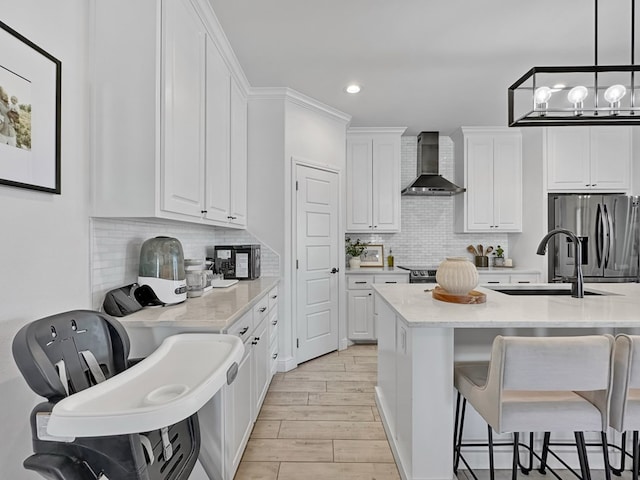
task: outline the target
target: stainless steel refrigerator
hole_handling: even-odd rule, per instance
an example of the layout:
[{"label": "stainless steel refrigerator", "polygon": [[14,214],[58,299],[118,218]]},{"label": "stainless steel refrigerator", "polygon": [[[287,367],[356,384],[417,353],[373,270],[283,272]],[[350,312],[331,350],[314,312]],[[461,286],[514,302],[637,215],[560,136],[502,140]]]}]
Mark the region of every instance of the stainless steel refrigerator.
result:
[{"label": "stainless steel refrigerator", "polygon": [[[583,274],[586,282],[639,282],[639,209],[640,197],[612,194],[551,194],[549,198],[549,229],[564,228],[572,230],[582,241]],[[558,235],[554,237],[553,249],[549,248],[549,280],[560,282],[563,277],[573,276],[575,254],[573,245],[566,236]]]}]

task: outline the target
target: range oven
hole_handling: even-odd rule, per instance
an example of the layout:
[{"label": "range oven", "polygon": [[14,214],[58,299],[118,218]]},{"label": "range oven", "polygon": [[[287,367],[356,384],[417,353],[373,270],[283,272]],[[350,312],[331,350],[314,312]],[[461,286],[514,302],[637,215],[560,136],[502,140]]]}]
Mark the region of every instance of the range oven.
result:
[{"label": "range oven", "polygon": [[437,267],[414,267],[398,266],[398,268],[410,271],[409,278],[409,283],[436,283],[436,275]]}]

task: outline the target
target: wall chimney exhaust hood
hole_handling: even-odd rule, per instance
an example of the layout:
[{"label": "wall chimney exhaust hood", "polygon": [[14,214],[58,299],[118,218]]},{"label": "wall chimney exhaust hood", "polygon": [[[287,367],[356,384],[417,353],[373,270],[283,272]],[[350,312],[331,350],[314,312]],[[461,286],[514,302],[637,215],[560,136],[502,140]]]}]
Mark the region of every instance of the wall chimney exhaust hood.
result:
[{"label": "wall chimney exhaust hood", "polygon": [[421,132],[417,138],[417,178],[408,186],[402,190],[401,195],[426,196],[449,196],[464,192],[465,188],[460,187],[442,177],[439,173],[439,132]]}]

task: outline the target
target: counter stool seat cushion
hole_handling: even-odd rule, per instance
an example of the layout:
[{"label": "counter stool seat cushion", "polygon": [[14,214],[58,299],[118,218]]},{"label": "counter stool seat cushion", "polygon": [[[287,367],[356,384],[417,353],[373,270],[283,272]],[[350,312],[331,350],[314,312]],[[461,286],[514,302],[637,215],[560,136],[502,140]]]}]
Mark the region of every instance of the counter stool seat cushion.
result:
[{"label": "counter stool seat cushion", "polygon": [[570,391],[547,391],[507,390],[502,392],[501,405],[485,391],[490,363],[485,363],[458,363],[455,368],[454,381],[456,388],[494,429],[497,433],[514,432],[534,432],[538,431],[559,432],[572,431],[578,423],[584,431],[600,431],[602,427],[602,413],[598,408],[577,393]]}]

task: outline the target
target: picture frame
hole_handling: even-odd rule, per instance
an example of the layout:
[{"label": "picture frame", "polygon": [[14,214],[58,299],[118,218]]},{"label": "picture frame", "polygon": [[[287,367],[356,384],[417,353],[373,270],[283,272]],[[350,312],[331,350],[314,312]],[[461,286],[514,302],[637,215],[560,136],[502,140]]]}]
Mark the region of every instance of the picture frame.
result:
[{"label": "picture frame", "polygon": [[366,249],[361,258],[361,267],[384,267],[384,249],[383,245],[369,244]]},{"label": "picture frame", "polygon": [[57,194],[61,194],[61,62],[53,56],[4,23],[0,21],[0,185],[22,188]]}]

